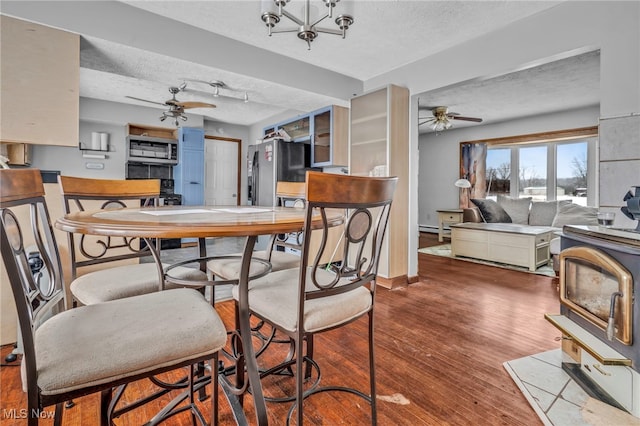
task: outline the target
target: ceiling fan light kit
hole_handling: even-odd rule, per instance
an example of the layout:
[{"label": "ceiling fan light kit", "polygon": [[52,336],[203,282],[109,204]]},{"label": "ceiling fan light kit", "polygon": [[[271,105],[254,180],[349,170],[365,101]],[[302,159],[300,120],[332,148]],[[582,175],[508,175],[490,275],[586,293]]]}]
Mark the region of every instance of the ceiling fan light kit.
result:
[{"label": "ceiling fan light kit", "polygon": [[[314,21],[311,21],[310,0],[304,0],[304,18],[300,19],[291,13],[285,7],[291,0],[262,0],[262,11],[261,18],[268,30],[269,37],[274,33],[295,32],[297,33],[298,38],[306,42],[309,51],[311,47],[311,43],[318,35],[318,33],[325,33],[339,35],[344,39],[346,36],[346,31],[354,22],[353,16],[351,10],[352,3],[343,1],[344,7],[344,12],[340,14],[335,18],[335,22],[337,29],[317,27],[317,25],[327,18],[333,18],[334,14],[334,9],[341,0],[321,0],[328,9],[328,12]],[[283,16],[297,25],[297,28],[279,29],[275,28]],[[297,0],[294,4],[300,4]]]},{"label": "ceiling fan light kit", "polygon": [[427,110],[432,113],[432,117],[419,117],[419,126],[425,124],[429,124],[429,127],[437,133],[451,128],[453,125],[453,120],[460,120],[481,123],[484,119],[473,117],[464,117],[455,112],[449,112],[447,106],[427,107],[419,106],[418,110]]}]

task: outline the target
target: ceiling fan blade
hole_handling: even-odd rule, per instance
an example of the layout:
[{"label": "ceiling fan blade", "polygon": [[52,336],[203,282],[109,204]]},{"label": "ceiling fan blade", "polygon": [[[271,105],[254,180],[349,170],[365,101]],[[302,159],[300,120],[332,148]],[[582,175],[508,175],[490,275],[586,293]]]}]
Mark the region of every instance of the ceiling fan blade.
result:
[{"label": "ceiling fan blade", "polygon": [[185,109],[196,108],[216,108],[216,105],[208,103],[202,102],[190,101],[186,101],[184,102],[176,102],[176,104],[181,106]]},{"label": "ceiling fan blade", "polygon": [[439,107],[435,106],[429,106],[419,105],[418,108],[418,110],[423,111],[427,111],[431,112],[435,109]]},{"label": "ceiling fan blade", "polygon": [[[429,117],[431,118],[419,118],[419,122],[418,125],[420,126],[424,124],[426,124],[432,122],[436,120],[434,117]],[[420,121],[421,120],[423,121]]]},{"label": "ceiling fan blade", "polygon": [[163,106],[167,106],[165,105],[167,104],[158,102],[148,100],[135,97],[129,96],[124,96],[127,98],[140,101],[151,103]]},{"label": "ceiling fan blade", "polygon": [[450,116],[449,118],[456,120],[469,121],[481,123],[483,120],[482,118],[469,117],[459,116],[455,115],[457,116]]}]

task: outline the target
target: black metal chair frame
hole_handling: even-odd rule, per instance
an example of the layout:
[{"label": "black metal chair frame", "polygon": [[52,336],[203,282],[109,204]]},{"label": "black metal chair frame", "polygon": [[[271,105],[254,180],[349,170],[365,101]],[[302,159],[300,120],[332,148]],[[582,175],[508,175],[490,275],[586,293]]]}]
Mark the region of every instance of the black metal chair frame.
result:
[{"label": "black metal chair frame", "polygon": [[[208,360],[214,365],[218,365],[218,354],[184,361],[167,366],[156,368],[149,372],[121,378],[110,382],[51,395],[43,394],[37,384],[35,333],[37,328],[52,316],[65,310],[65,300],[64,283],[59,252],[44,195],[44,189],[39,171],[35,169],[20,169],[16,170],[0,170],[0,179],[6,179],[1,186],[10,188],[11,195],[0,194],[0,251],[15,299],[21,336],[23,341],[28,413],[28,426],[36,426],[45,407],[55,405],[54,425],[61,425],[65,402],[75,398],[101,391],[101,425],[112,425],[112,419],[143,404],[175,388],[188,388],[187,392],[175,400],[147,423],[156,424],[186,410],[190,410],[193,418],[206,425],[206,421],[194,402],[194,394],[211,382],[213,387],[211,403],[214,415],[213,422],[217,425],[218,399],[218,376],[214,370],[210,377],[194,373],[194,365],[201,365]],[[116,411],[114,407],[121,395],[113,396],[113,389],[144,378],[149,378],[160,386],[167,386],[166,390]],[[44,264],[38,279],[33,275],[26,248],[25,230],[14,210],[29,208],[31,234]],[[174,384],[155,381],[153,376],[188,366],[191,372],[186,378]],[[190,400],[186,406],[177,407],[185,399]],[[69,369],[74,367],[71,359]]]},{"label": "black metal chair frame", "polygon": [[[288,413],[287,425],[297,407],[297,425],[303,425],[303,400],[319,392],[336,391],[352,393],[364,399],[370,404],[372,425],[377,423],[374,351],[374,306],[377,272],[382,244],[389,218],[393,194],[398,178],[366,178],[350,176],[321,176],[313,172],[307,172],[307,208],[304,233],[310,236],[313,215],[319,213],[323,219],[322,240],[317,252],[311,253],[309,239],[303,240],[301,264],[299,269],[298,292],[304,296],[299,298],[297,328],[295,332],[288,331],[251,309],[251,289],[249,295],[249,305],[252,315],[270,324],[294,342],[294,355],[283,363],[264,372],[262,376],[279,372],[286,368],[296,365],[296,395],[292,398],[284,398],[280,401],[295,400]],[[352,291],[361,287],[368,288],[372,299],[371,306],[367,313],[368,319],[368,337],[370,384],[369,394],[353,388],[338,386],[319,386],[320,368],[313,357],[315,334],[341,327],[359,319],[362,315],[333,327],[314,332],[304,330],[305,301],[337,295]],[[328,209],[345,209],[347,219],[344,225],[342,261],[338,264],[331,264],[330,269],[336,275],[331,282],[322,282],[318,278],[318,271],[327,269],[327,265],[319,263],[323,253],[330,248],[326,245],[330,227],[326,218]],[[307,390],[303,390],[303,381],[309,378],[312,368],[317,369],[319,377]],[[366,179],[373,179],[380,189],[379,194],[367,189]],[[307,275],[309,269],[310,282]]]}]

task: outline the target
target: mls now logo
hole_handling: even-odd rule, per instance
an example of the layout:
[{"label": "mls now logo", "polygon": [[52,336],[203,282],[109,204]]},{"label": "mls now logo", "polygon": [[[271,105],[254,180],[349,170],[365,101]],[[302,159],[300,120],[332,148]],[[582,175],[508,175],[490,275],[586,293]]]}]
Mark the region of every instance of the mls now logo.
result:
[{"label": "mls now logo", "polygon": [[[29,417],[28,414],[29,413],[28,409],[17,409],[14,408],[10,409],[2,409],[2,418],[9,419],[26,419]],[[37,409],[33,409],[31,418],[48,419],[52,419],[55,415],[55,411],[49,411]]]}]

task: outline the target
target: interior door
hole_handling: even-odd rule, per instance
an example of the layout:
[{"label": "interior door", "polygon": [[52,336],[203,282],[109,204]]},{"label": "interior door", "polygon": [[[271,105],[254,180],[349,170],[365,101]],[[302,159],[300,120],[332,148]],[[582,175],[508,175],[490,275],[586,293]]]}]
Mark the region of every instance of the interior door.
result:
[{"label": "interior door", "polygon": [[238,174],[239,142],[234,140],[232,141],[227,140],[211,138],[205,139],[205,205],[239,205],[238,181],[239,177]]}]

